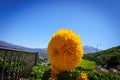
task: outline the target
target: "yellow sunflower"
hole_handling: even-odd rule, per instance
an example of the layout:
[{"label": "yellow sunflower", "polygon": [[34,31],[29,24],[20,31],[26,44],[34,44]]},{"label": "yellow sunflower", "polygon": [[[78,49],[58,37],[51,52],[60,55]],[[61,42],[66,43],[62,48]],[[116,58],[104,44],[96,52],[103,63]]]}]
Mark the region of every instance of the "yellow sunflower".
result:
[{"label": "yellow sunflower", "polygon": [[81,73],[78,80],[88,80],[87,75],[86,73]]},{"label": "yellow sunflower", "polygon": [[83,49],[80,37],[75,33],[71,30],[65,29],[61,29],[57,31],[52,37],[48,45],[48,49],[47,49],[49,60],[52,66],[55,69],[59,72],[65,71],[69,71],[74,69],[77,65],[79,65],[80,62],[82,58],[83,54]]}]

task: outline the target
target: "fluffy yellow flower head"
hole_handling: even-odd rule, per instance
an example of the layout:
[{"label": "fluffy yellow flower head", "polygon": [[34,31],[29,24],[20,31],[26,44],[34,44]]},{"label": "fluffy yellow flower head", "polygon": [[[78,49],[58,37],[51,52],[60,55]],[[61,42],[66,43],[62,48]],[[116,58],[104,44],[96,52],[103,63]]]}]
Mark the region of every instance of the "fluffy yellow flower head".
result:
[{"label": "fluffy yellow flower head", "polygon": [[87,75],[86,73],[81,73],[81,75],[80,75],[78,80],[88,80]]},{"label": "fluffy yellow flower head", "polygon": [[79,65],[80,62],[82,58],[83,54],[83,50],[81,40],[79,36],[71,30],[65,29],[60,29],[62,30],[58,30],[52,37],[48,45],[48,49],[47,50],[49,59],[52,66],[54,68],[59,72],[65,71],[69,71],[74,69],[77,65]]}]

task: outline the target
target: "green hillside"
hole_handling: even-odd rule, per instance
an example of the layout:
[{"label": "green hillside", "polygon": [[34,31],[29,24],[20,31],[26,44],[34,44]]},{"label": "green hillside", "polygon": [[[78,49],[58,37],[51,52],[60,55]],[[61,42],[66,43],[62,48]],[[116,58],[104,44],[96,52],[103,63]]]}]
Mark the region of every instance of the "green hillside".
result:
[{"label": "green hillside", "polygon": [[94,61],[98,64],[105,65],[109,65],[111,63],[116,63],[112,65],[115,65],[113,66],[120,65],[120,46],[116,46],[118,47],[115,47],[102,51],[94,53],[89,54],[85,54],[83,58],[84,59],[85,59],[89,60]]}]

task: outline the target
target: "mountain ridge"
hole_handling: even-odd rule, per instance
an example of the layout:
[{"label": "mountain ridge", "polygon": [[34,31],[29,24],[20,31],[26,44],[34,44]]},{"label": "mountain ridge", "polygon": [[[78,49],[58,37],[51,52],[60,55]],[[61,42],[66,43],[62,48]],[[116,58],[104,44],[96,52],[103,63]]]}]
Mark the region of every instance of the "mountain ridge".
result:
[{"label": "mountain ridge", "polygon": [[[7,42],[0,40],[0,47],[7,48],[20,50],[32,52],[39,52],[39,54],[47,54],[47,48],[30,48],[18,45]],[[85,45],[87,46],[83,46],[84,48],[84,52],[85,54],[97,52],[95,51],[102,51],[99,49],[95,48],[91,46]]]}]

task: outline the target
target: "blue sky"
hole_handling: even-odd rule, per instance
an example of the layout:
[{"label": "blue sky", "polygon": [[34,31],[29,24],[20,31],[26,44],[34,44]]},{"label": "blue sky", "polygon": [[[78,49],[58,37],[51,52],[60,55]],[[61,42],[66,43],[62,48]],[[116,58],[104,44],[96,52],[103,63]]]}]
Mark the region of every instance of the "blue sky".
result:
[{"label": "blue sky", "polygon": [[69,1],[58,1],[38,0],[40,1],[34,0],[16,0],[12,1],[6,0],[8,1],[0,1],[0,40],[1,40],[15,44],[33,48],[43,48],[47,47],[49,41],[52,35],[59,29],[66,28],[71,29],[79,35],[82,39],[83,45],[89,45],[94,47],[98,44],[103,44],[98,48],[103,49],[107,49],[116,46],[120,45],[120,1],[118,0],[81,0],[77,1],[73,0]]}]

